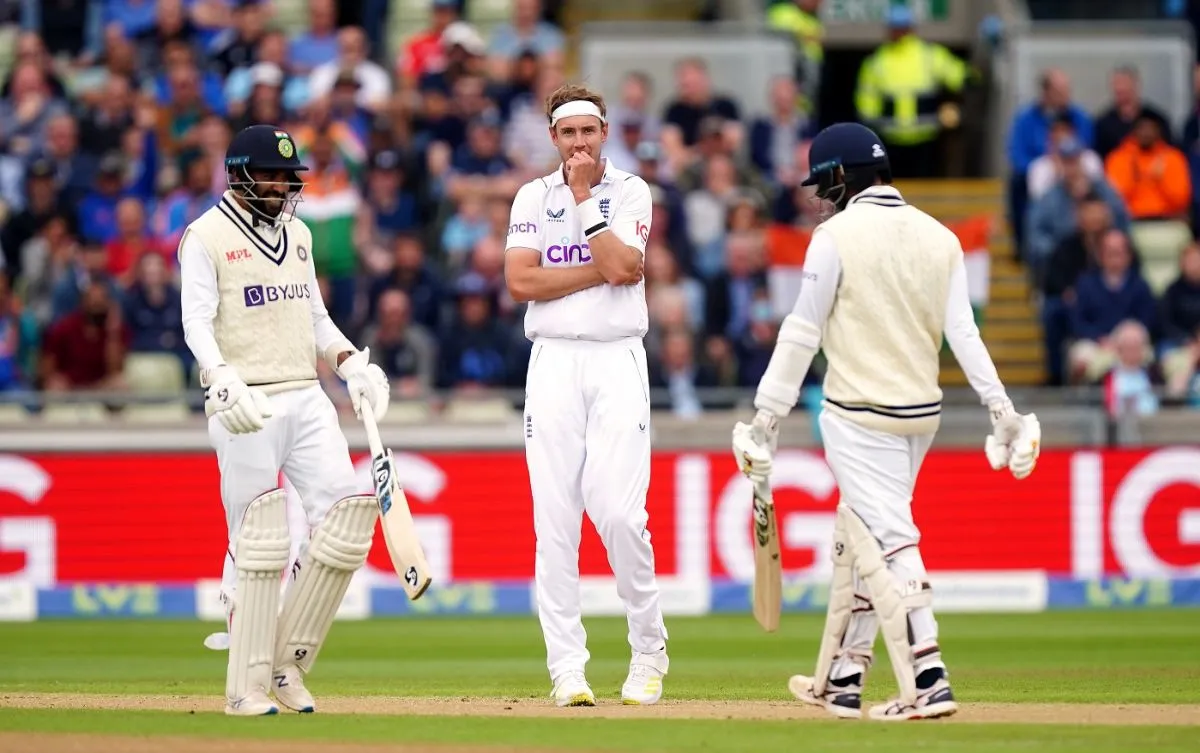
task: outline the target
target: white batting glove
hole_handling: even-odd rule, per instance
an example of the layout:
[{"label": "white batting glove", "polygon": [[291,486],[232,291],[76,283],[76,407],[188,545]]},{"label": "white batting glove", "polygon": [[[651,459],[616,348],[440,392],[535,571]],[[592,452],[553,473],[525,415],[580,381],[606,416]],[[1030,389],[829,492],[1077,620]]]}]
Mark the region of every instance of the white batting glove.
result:
[{"label": "white batting glove", "polygon": [[273,415],[271,401],[260,389],[248,387],[231,366],[221,365],[211,370],[202,381],[207,381],[209,385],[206,391],[205,413],[209,416],[216,416],[224,428],[232,434],[248,434],[264,429],[266,419]]},{"label": "white batting glove", "polygon": [[1024,479],[1033,472],[1040,453],[1041,436],[1040,425],[1035,414],[1020,415],[1014,411],[1011,401],[1006,401],[988,406],[994,429],[985,442],[985,453],[993,470],[1009,469],[1015,478]]},{"label": "white batting glove", "polygon": [[734,457],[740,471],[757,484],[768,479],[773,465],[773,452],[765,440],[760,442],[755,436],[761,434],[760,430],[756,429],[753,424],[738,422],[733,429],[732,438],[732,446]]},{"label": "white batting glove", "polygon": [[364,399],[368,401],[376,420],[381,420],[388,408],[390,399],[390,389],[386,375],[379,366],[369,363],[369,347],[345,358],[337,370],[338,375],[346,382],[347,388],[356,416],[361,418],[361,404]]},{"label": "white batting glove", "polygon": [[756,443],[766,447],[772,457],[777,451],[779,432],[778,417],[766,409],[759,409],[756,414],[751,424],[752,435]]}]

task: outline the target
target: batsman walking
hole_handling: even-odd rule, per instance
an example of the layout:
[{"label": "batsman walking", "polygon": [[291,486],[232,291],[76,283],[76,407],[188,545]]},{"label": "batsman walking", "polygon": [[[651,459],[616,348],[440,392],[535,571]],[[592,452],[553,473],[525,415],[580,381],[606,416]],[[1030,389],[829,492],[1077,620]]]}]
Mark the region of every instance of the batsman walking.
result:
[{"label": "batsman walking", "polygon": [[[200,368],[210,440],[216,453],[229,539],[221,590],[229,618],[229,652],[226,685],[226,714],[242,716],[269,715],[280,711],[268,693],[286,707],[301,712],[314,712],[316,703],[304,685],[354,573],[365,563],[379,511],[374,495],[361,493],[334,407],[318,383],[316,358],[319,352],[345,381],[357,413],[365,400],[378,418],[388,407],[388,384],[383,372],[351,344],[330,319],[320,295],[313,262],[311,232],[293,213],[303,187],[299,175],[304,168],[290,134],[269,125],[254,125],[235,135],[225,160],[229,188],[216,205],[187,227],[179,247],[184,337]],[[285,492],[278,486],[282,469],[303,500],[307,530],[289,531]],[[292,579],[280,610],[281,583],[290,566]],[[299,559],[290,563],[291,537],[301,538]]]},{"label": "batsman walking", "polygon": [[603,541],[627,615],[632,659],[621,697],[626,704],[654,704],[662,697],[662,681],[669,667],[645,503],[650,474],[650,411],[646,357],[642,341],[649,324],[641,270],[653,209],[648,186],[640,177],[613,168],[600,154],[608,132],[603,98],[583,87],[566,85],[550,95],[546,104],[550,135],[564,162],[559,169],[522,187],[514,199],[506,248],[505,274],[512,298],[529,303],[524,332],[533,344],[527,376],[524,427],[536,534],[535,583],[537,609],[546,642],[553,697],[558,706],[592,706],[596,700],[583,672],[590,657],[581,617],[579,550],[583,512],[587,513]]},{"label": "batsman walking", "polygon": [[946,717],[958,711],[939,646],[930,587],[910,506],[919,469],[940,424],[939,354],[944,336],[991,418],[993,432],[985,440],[986,457],[994,470],[1008,469],[1018,480],[1031,474],[1039,454],[1040,428],[1035,415],[1017,415],[976,327],[969,301],[962,248],[956,236],[935,219],[907,203],[892,183],[887,154],[878,135],[858,123],[841,123],[821,131],[810,146],[811,175],[804,182],[831,211],[815,231],[805,259],[802,287],[793,310],[783,321],[771,360],[756,392],[754,421],[733,428],[733,450],[741,469],[755,482],[769,477],[778,439],[778,420],[790,413],[815,353],[822,348],[828,361],[820,423],[827,461],[839,488],[828,615],[814,674],[792,676],[788,687],[797,698],[844,718],[861,718],[861,693],[871,667],[877,630],[881,631],[899,686],[899,697],[869,710],[871,719],[896,720]]}]

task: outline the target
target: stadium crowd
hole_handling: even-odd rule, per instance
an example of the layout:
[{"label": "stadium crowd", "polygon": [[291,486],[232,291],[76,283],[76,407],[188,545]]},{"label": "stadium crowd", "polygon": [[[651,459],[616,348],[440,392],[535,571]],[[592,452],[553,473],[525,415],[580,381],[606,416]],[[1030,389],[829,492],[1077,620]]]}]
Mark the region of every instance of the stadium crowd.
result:
[{"label": "stadium crowd", "polygon": [[[182,336],[176,249],[184,227],[215,203],[225,189],[224,151],[233,133],[250,123],[271,122],[291,132],[309,169],[298,215],[312,227],[321,292],[335,320],[388,374],[399,395],[416,397],[434,390],[467,393],[522,386],[530,347],[522,332],[522,308],[505,294],[503,260],[510,202],[519,184],[553,170],[559,159],[547,135],[543,99],[564,81],[565,36],[541,0],[514,0],[512,18],[485,33],[462,18],[461,0],[431,0],[430,25],[388,53],[379,0],[350,4],[310,0],[303,29],[279,24],[267,0],[0,0],[21,27],[0,96],[0,393],[125,390],[130,357],[170,353],[193,386],[197,377]],[[1070,82],[1060,70],[1043,72],[1040,99],[1019,111],[1009,130],[1012,230],[1039,297],[1050,384],[1104,383],[1112,400],[1140,411],[1155,411],[1154,387],[1173,397],[1200,396],[1200,247],[1190,241],[1200,210],[1200,108],[1180,129],[1140,94],[1137,70],[1119,66],[1111,75],[1113,104],[1095,115],[1072,102]],[[650,182],[655,213],[644,267],[652,328],[647,338],[653,385],[665,389],[677,414],[699,413],[698,388],[755,386],[769,359],[779,318],[768,281],[781,248],[802,245],[818,218],[796,185],[807,172],[807,140],[815,133],[813,74],[771,80],[768,112],[747,112],[732,93],[714,91],[702,60],[683,59],[675,67],[674,90],[658,98],[647,75],[632,71],[609,96],[607,159]],[[780,0],[767,22],[796,36],[800,58],[820,67],[817,0]],[[912,19],[901,13],[889,22],[901,50]],[[341,394],[336,375],[321,372],[331,394]]]},{"label": "stadium crowd", "polygon": [[[273,24],[271,3],[258,0],[49,0],[39,14],[27,12],[0,98],[0,259],[0,391],[122,390],[130,354],[174,354],[195,385],[194,367],[182,336],[176,249],[184,227],[216,202],[226,185],[223,156],[231,135],[248,123],[269,122],[291,131],[308,170],[298,215],[310,225],[322,294],[335,320],[388,374],[399,395],[417,396],[431,390],[467,391],[522,386],[530,345],[522,334],[522,309],[506,295],[502,265],[510,202],[521,183],[552,171],[559,159],[547,135],[543,98],[564,82],[564,35],[543,13],[539,0],[515,0],[512,18],[485,35],[462,18],[457,0],[432,0],[430,27],[405,41],[390,60],[362,27],[341,22],[334,0],[310,0],[305,30],[288,35]],[[742,113],[737,101],[712,91],[703,62],[683,59],[676,69],[676,90],[662,113],[650,110],[650,79],[632,72],[610,96],[608,157],[614,166],[643,175],[652,185],[655,219],[644,268],[653,329],[648,337],[653,385],[666,388],[678,413],[698,412],[697,387],[756,385],[769,357],[778,324],[767,295],[767,226],[813,221],[795,186],[804,173],[810,124],[797,109],[796,83],[787,76],[771,82],[771,113]],[[324,372],[327,387],[339,394],[337,376]]]},{"label": "stadium crowd", "polygon": [[[1110,72],[1111,104],[1092,114],[1072,100],[1070,79],[1061,70],[1046,70],[1040,77],[1040,98],[1019,111],[1010,127],[1008,149],[1012,179],[1010,192],[1017,245],[1040,295],[1048,373],[1051,384],[1104,384],[1110,409],[1146,414],[1158,410],[1156,387],[1172,400],[1200,397],[1197,365],[1200,360],[1200,247],[1193,232],[1200,214],[1200,105],[1180,128],[1173,128],[1160,106],[1142,99],[1138,69],[1121,64]],[[1194,75],[1197,99],[1200,103],[1200,65]]]}]

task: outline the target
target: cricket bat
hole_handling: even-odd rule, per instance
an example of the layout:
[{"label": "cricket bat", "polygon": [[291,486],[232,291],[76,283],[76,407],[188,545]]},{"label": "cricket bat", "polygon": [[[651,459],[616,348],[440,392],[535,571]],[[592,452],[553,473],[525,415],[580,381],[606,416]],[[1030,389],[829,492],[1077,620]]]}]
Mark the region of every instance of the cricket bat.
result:
[{"label": "cricket bat", "polygon": [[781,550],[773,496],[768,480],[754,482],[753,503],[753,519],[755,571],[753,587],[753,614],[756,620],[766,632],[773,632],[778,629],[780,621],[782,592]]},{"label": "cricket bat", "polygon": [[367,435],[369,447],[372,457],[372,473],[375,494],[380,510],[380,519],[386,545],[396,573],[401,577],[404,589],[410,600],[415,600],[421,597],[432,582],[430,569],[417,536],[414,521],[405,495],[396,475],[391,451],[384,449],[372,409],[368,401],[363,399],[360,406],[361,416]]}]

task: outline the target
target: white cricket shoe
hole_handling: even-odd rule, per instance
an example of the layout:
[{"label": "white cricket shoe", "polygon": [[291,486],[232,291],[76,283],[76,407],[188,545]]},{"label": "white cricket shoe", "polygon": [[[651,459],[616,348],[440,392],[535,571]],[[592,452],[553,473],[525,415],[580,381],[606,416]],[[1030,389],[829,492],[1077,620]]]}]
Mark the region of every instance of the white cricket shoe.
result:
[{"label": "white cricket shoe", "polygon": [[296,665],[287,665],[275,671],[272,682],[272,689],[276,698],[283,706],[300,713],[311,713],[315,711],[315,703],[313,697],[306,688],[303,681],[303,674]]},{"label": "white cricket shoe", "polygon": [[870,719],[885,721],[897,721],[941,718],[950,716],[957,712],[958,707],[947,679],[943,673],[930,687],[918,690],[917,699],[915,705],[909,705],[898,699],[894,699],[887,703],[874,706],[869,711]]},{"label": "white cricket shoe", "polygon": [[279,708],[268,696],[264,690],[258,689],[251,691],[244,697],[235,701],[228,701],[225,710],[226,715],[235,716],[256,716],[275,715],[279,713]]},{"label": "white cricket shoe", "polygon": [[595,697],[582,671],[567,671],[554,680],[554,686],[551,694],[558,707],[595,706]]},{"label": "white cricket shoe", "polygon": [[653,705],[661,699],[663,691],[663,679],[665,672],[652,665],[644,663],[633,663],[630,667],[629,673],[622,687],[622,701],[624,705]]},{"label": "white cricket shoe", "polygon": [[[801,674],[789,678],[788,687],[795,698],[808,704],[821,707],[837,718],[850,719],[860,719],[862,715],[861,710],[861,697],[862,685],[853,680],[839,687],[828,682],[825,690],[819,697],[813,693],[813,678]],[[855,675],[859,679],[862,675]]]}]

